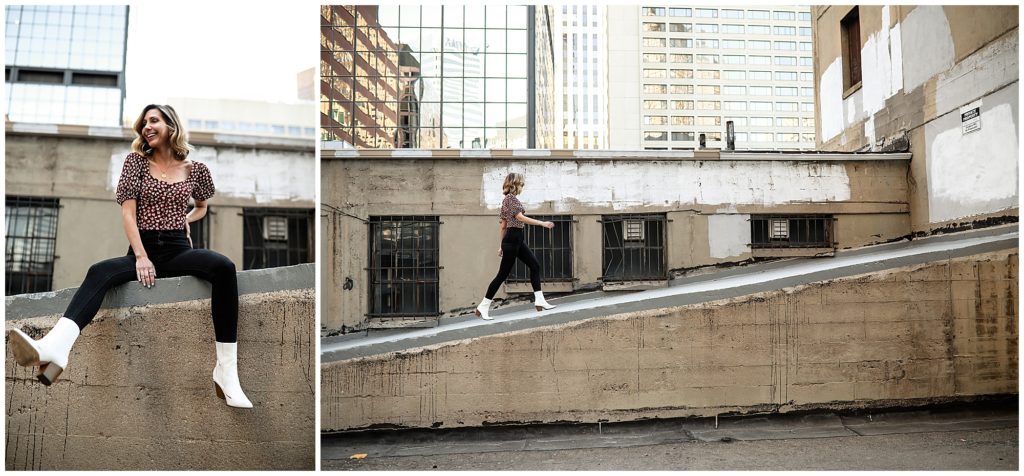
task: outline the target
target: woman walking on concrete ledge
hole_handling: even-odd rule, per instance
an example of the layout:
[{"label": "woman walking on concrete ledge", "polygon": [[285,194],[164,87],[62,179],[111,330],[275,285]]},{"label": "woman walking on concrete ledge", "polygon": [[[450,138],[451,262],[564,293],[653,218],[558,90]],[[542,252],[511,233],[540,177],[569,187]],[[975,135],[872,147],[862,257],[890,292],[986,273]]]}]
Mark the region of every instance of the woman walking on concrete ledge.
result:
[{"label": "woman walking on concrete ledge", "polygon": [[[158,276],[167,277],[191,275],[210,282],[212,286],[212,309],[217,359],[213,374],[216,394],[232,407],[251,408],[252,404],[241,389],[236,366],[238,298],[235,266],[227,257],[212,251],[192,248],[189,223],[199,220],[208,212],[207,200],[215,194],[213,182],[207,166],[187,158],[191,148],[178,116],[172,107],[164,105],[148,105],[133,125],[137,136],[124,163],[117,188],[116,200],[121,207],[123,227],[130,245],[127,256],[102,261],[92,266],[64,314],[48,334],[37,342],[18,329],[9,331],[9,343],[17,363],[26,366],[40,366],[37,376],[44,385],[51,385],[67,366],[70,350],[80,333],[97,313],[108,290],[135,279],[144,287],[152,289]],[[193,210],[186,213],[190,196],[195,201]]]},{"label": "woman walking on concrete ledge", "polygon": [[523,206],[516,196],[521,193],[525,183],[523,176],[517,173],[511,173],[506,176],[503,185],[504,199],[501,206],[499,235],[501,244],[497,254],[502,258],[497,274],[488,287],[485,297],[475,310],[475,314],[486,320],[494,319],[489,316],[489,307],[499,287],[507,278],[517,258],[525,263],[529,269],[531,282],[535,297],[534,303],[537,311],[554,308],[554,305],[547,303],[541,290],[540,267],[538,261],[525,242],[524,230],[525,224],[541,226],[551,229],[555,226],[553,222],[535,220],[525,215]]}]

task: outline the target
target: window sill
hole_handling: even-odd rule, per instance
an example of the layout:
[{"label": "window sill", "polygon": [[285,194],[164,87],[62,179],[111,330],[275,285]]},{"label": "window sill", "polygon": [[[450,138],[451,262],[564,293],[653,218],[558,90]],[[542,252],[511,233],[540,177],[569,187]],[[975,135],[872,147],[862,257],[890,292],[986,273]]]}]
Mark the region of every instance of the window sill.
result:
[{"label": "window sill", "polygon": [[861,81],[851,86],[843,92],[843,98],[844,100],[857,91],[861,89],[862,85],[862,81]]}]

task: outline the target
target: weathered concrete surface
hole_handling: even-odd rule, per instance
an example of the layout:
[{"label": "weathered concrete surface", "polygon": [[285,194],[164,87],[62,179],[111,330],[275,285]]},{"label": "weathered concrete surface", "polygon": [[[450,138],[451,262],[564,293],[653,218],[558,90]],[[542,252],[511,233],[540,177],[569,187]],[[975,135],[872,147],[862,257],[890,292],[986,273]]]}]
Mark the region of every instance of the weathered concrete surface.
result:
[{"label": "weathered concrete surface", "polygon": [[[314,290],[310,288],[256,292],[239,297],[239,380],[255,407],[251,410],[233,409],[216,397],[211,379],[215,352],[209,299],[103,309],[84,331],[70,354],[70,363],[58,382],[49,388],[36,382],[34,369],[18,366],[8,352],[5,363],[6,419],[6,470],[85,470],[314,469],[315,370]],[[37,339],[51,327],[58,315],[6,320],[6,328],[19,327]]]},{"label": "weathered concrete surface", "polygon": [[328,363],[322,366],[321,430],[334,431],[380,426],[421,427],[453,427],[516,422],[597,422],[817,408],[839,408],[1017,392],[1018,250],[1012,249],[888,270],[719,301],[619,315],[440,344],[388,354]]},{"label": "weathered concrete surface", "polygon": [[[825,214],[835,216],[834,239],[840,249],[888,241],[910,233],[907,174],[909,154],[839,154],[701,151],[553,151],[338,150],[322,151],[323,255],[332,257],[320,270],[325,291],[322,295],[323,323],[329,331],[350,331],[378,325],[379,319],[367,319],[371,304],[368,265],[369,234],[366,222],[371,216],[437,216],[442,223],[438,233],[439,311],[444,318],[476,305],[497,268],[497,212],[501,202],[501,181],[510,170],[526,174],[526,186],[520,196],[529,215],[571,216],[572,281],[546,288],[549,293],[585,290],[604,285],[602,216],[629,213],[665,213],[665,266],[667,271],[743,261],[753,258],[749,218],[759,214]],[[496,297],[503,299],[528,290],[525,286],[505,285]]]},{"label": "weathered concrete surface", "polygon": [[[909,150],[914,156],[908,177],[911,227],[917,232],[989,216],[1018,216],[1019,30],[1019,7],[1015,5],[860,5],[828,5],[813,7],[817,141],[820,150],[855,151]],[[841,21],[854,8],[858,8],[861,45],[857,45],[860,55],[863,77],[861,84],[849,84]],[[965,133],[961,114],[978,107],[981,121],[979,129]]]},{"label": "weathered concrete surface", "polygon": [[808,258],[759,263],[680,277],[669,282],[669,287],[636,292],[591,292],[550,299],[557,308],[537,314],[529,301],[493,308],[494,321],[484,321],[473,315],[471,308],[464,311],[466,315],[443,319],[436,327],[392,332],[353,333],[321,339],[321,362],[335,361],[431,346],[435,344],[582,321],[591,318],[668,308],[732,298],[890,269],[1015,248],[1019,245],[1018,226],[1014,224],[940,235],[838,252],[827,258]]}]

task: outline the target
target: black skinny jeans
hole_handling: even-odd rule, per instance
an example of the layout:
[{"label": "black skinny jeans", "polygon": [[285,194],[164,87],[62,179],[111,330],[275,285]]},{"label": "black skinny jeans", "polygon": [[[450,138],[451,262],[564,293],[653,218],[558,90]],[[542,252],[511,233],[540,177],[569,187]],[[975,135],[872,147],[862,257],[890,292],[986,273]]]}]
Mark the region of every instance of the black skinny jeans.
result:
[{"label": "black skinny jeans", "polygon": [[511,271],[517,258],[525,263],[529,268],[532,287],[534,292],[541,291],[540,266],[537,259],[525,242],[524,229],[509,227],[506,231],[501,243],[502,257],[497,275],[490,284],[485,295],[486,299],[492,299],[500,286],[507,278]]},{"label": "black skinny jeans", "polygon": [[[191,275],[210,282],[212,286],[212,313],[216,342],[232,343],[237,341],[238,294],[235,265],[226,257],[210,250],[191,248],[184,230],[158,231],[140,231],[143,246],[149,258],[153,262],[157,278],[164,278]],[[115,286],[137,280],[135,252],[129,247],[127,256],[105,260],[91,266],[83,283],[73,297],[64,315],[71,319],[82,329],[91,322],[101,305],[107,291]]]}]

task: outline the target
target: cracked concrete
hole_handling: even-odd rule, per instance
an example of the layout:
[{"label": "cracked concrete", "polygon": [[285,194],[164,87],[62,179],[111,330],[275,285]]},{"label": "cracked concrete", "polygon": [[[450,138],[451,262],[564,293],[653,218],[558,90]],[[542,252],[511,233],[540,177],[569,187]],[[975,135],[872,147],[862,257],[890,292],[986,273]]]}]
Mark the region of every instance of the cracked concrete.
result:
[{"label": "cracked concrete", "polygon": [[[216,360],[208,290],[185,295],[183,302],[166,297],[152,299],[162,291],[172,289],[164,279],[144,297],[146,301],[170,301],[157,304],[135,304],[101,309],[92,323],[86,327],[70,355],[69,365],[55,384],[47,388],[35,380],[35,369],[17,366],[8,352],[5,368],[6,414],[6,470],[259,470],[274,469],[309,470],[314,468],[315,400],[315,304],[311,278],[307,288],[289,289],[303,284],[292,280],[304,273],[312,278],[312,265],[248,273],[249,291],[239,298],[238,355],[239,381],[256,408],[249,410],[229,408],[215,394],[210,375]],[[7,328],[18,327],[37,338],[50,328],[59,315],[17,318],[8,313]],[[144,296],[135,290],[114,303],[134,302],[130,295]],[[23,308],[29,316],[39,312]]]}]

